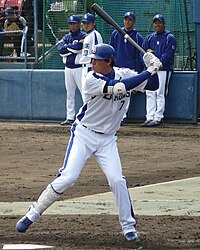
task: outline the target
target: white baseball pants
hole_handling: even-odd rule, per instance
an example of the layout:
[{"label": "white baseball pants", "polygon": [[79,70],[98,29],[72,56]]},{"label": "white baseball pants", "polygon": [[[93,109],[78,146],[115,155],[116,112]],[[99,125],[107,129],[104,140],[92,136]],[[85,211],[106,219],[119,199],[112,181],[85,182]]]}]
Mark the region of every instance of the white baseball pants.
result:
[{"label": "white baseball pants", "polygon": [[86,128],[79,124],[74,123],[72,127],[72,134],[69,142],[64,161],[63,166],[60,170],[58,176],[51,184],[52,188],[56,193],[61,194],[68,188],[74,185],[80,174],[83,168],[85,163],[90,156],[93,155],[102,170],[106,176],[110,187],[115,197],[116,202],[118,207],[119,215],[119,221],[121,225],[124,234],[135,230],[134,226],[136,223],[133,212],[126,181],[122,173],[122,169],[116,142],[117,137],[114,135],[99,134],[92,131]]},{"label": "white baseball pants", "polygon": [[164,117],[165,105],[166,101],[166,97],[168,93],[168,88],[171,75],[172,72],[166,71],[158,71],[157,74],[158,74],[159,82],[159,87],[156,91],[152,91],[146,90],[146,119],[149,120],[153,120],[162,121],[160,120]]},{"label": "white baseball pants", "polygon": [[66,119],[74,120],[75,118],[75,95],[76,88],[77,86],[81,94],[82,91],[81,77],[82,73],[82,67],[72,69],[70,68],[65,67],[65,78],[66,96]]}]

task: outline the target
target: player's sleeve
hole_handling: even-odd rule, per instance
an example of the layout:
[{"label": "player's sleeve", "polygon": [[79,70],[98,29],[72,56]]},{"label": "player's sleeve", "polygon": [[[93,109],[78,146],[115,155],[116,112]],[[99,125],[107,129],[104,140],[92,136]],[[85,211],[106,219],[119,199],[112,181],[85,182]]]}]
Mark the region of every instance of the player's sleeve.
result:
[{"label": "player's sleeve", "polygon": [[167,37],[167,40],[165,50],[163,54],[161,56],[160,60],[162,63],[164,67],[174,56],[174,55],[176,48],[176,38],[171,34],[170,33]]},{"label": "player's sleeve", "polygon": [[114,30],[111,35],[109,43],[113,48],[116,48],[116,44],[117,38],[116,31]]},{"label": "player's sleeve", "polygon": [[93,34],[94,36],[92,42],[92,46],[90,49],[91,51],[92,47],[93,47],[98,44],[103,43],[103,40],[100,34],[100,33],[95,30]]},{"label": "player's sleeve", "polygon": [[[152,76],[151,75],[148,71],[145,71],[137,75],[121,80],[121,82],[123,82],[125,86],[127,91],[130,90],[134,90],[144,92],[142,91],[149,90],[154,90],[158,89],[159,85],[159,82],[157,74],[156,74]],[[120,80],[110,80],[107,82],[108,86],[114,86]]]},{"label": "player's sleeve", "polygon": [[60,55],[62,56],[66,56],[70,51],[68,49],[68,45],[67,36],[64,36],[62,39],[61,43],[60,44]]},{"label": "player's sleeve", "polygon": [[82,41],[80,42],[80,41],[73,44],[72,43],[67,46],[68,51],[70,51],[75,54],[81,53],[82,51],[83,46],[83,42]]},{"label": "player's sleeve", "polygon": [[[144,67],[143,61],[141,55],[140,51],[138,50],[136,50],[136,54],[135,65],[135,71],[137,71],[139,73],[143,71]],[[138,33],[137,34],[137,43],[142,47],[143,40],[142,36]]]},{"label": "player's sleeve", "polygon": [[87,76],[84,82],[83,83],[82,90],[86,96],[87,94],[95,96],[96,95],[100,95],[104,94],[104,87],[106,84],[108,80],[108,78],[100,74],[97,74],[92,71],[90,71],[87,75]]}]

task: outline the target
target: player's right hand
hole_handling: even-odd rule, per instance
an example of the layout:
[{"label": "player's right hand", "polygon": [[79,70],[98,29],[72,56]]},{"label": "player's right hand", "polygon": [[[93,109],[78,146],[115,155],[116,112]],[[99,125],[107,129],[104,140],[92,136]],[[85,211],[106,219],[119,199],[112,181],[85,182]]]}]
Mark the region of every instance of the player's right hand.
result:
[{"label": "player's right hand", "polygon": [[145,65],[147,68],[154,64],[154,61],[157,65],[158,64],[160,63],[160,67],[159,68],[163,65],[162,64],[158,58],[152,53],[150,52],[146,52],[143,56],[143,58]]},{"label": "player's right hand", "polygon": [[159,61],[155,61],[152,65],[147,68],[147,70],[150,74],[151,72],[151,75],[153,75],[157,73],[157,72],[160,68],[160,64],[163,64]]}]

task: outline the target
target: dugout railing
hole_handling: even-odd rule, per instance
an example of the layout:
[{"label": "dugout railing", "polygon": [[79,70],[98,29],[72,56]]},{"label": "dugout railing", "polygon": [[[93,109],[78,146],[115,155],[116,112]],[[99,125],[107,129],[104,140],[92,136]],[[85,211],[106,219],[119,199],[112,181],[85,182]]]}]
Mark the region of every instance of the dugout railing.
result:
[{"label": "dugout railing", "polygon": [[[0,61],[13,62],[17,60],[17,61],[22,62],[24,63],[24,67],[26,70],[27,66],[28,57],[27,50],[27,37],[28,27],[26,26],[24,30],[6,31],[0,32],[0,36],[5,36],[14,34],[22,34],[21,43],[21,50],[20,57],[15,55],[12,52],[10,55],[6,56],[0,56]],[[4,43],[3,46],[9,45],[10,51],[12,51],[14,50],[14,46],[11,41],[9,44]]]}]

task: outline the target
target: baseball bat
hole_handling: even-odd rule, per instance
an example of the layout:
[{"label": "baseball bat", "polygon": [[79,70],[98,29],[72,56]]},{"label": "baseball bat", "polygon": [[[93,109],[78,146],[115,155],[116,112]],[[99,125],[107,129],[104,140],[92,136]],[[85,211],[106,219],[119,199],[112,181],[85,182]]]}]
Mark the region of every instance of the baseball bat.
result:
[{"label": "baseball bat", "polygon": [[119,33],[123,35],[126,40],[127,40],[134,46],[143,54],[147,53],[130,37],[123,29],[122,31],[122,28],[105,12],[98,4],[94,3],[91,7],[91,9],[95,11],[102,19],[115,28]]}]

